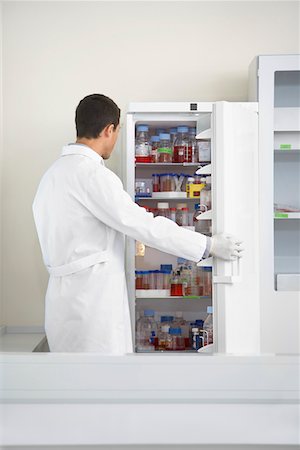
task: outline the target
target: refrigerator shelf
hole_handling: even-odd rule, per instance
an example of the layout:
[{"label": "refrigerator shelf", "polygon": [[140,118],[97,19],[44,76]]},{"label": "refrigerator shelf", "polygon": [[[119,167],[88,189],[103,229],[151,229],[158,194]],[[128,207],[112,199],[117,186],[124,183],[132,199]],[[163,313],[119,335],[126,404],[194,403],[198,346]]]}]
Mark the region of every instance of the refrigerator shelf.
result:
[{"label": "refrigerator shelf", "polygon": [[198,201],[199,204],[199,197],[192,198],[188,197],[170,197],[166,196],[164,197],[157,198],[149,197],[135,197],[135,201],[151,200],[152,201],[162,200],[171,201],[180,201],[178,200],[185,201]]},{"label": "refrigerator shelf", "polygon": [[197,163],[135,163],[135,166],[138,167],[175,167],[173,166],[182,167],[198,167],[204,164],[209,164],[206,162],[199,162]]},{"label": "refrigerator shelf", "polygon": [[136,300],[140,301],[141,300],[181,300],[194,300],[207,299],[211,299],[211,296],[163,296],[159,297],[153,296],[146,297],[142,296],[143,297],[136,297]]},{"label": "refrigerator shelf", "polygon": [[300,212],[277,212],[275,213],[274,214],[274,219],[300,219]]}]

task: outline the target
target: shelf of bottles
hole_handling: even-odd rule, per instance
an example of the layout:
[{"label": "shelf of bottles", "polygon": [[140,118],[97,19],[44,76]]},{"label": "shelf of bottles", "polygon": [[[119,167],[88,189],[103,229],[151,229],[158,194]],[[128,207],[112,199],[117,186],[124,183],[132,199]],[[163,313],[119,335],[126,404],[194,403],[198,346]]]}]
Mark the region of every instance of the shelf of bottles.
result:
[{"label": "shelf of bottles", "polygon": [[[196,263],[172,256],[147,247],[137,241],[136,251],[136,352],[160,351],[172,351],[189,352],[198,350],[213,342],[212,317],[212,267],[209,263],[204,267],[197,267]],[[195,123],[189,127],[185,125],[174,127],[172,123],[163,123],[163,129],[156,129],[151,123],[136,123],[135,174],[135,201],[155,216],[163,216],[177,223],[178,225],[210,236],[212,223],[210,185],[211,177],[210,138],[197,142],[195,138],[196,132]]]},{"label": "shelf of bottles", "polygon": [[300,71],[277,71],[275,75],[274,98],[274,195],[274,289],[281,291],[300,291],[300,228],[299,224],[300,214],[300,101]]}]

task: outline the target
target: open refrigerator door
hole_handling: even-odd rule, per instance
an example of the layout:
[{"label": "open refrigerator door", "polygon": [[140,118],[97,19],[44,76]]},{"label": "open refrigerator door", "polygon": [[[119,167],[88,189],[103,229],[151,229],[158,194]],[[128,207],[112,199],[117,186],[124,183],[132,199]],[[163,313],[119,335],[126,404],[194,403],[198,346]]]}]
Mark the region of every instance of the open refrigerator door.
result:
[{"label": "open refrigerator door", "polygon": [[258,121],[257,104],[218,102],[213,106],[212,123],[213,171],[212,201],[213,205],[213,234],[224,232],[232,234],[243,241],[244,255],[240,260],[230,262],[216,259],[213,264],[213,285],[214,305],[216,313],[214,326],[217,330],[217,351],[221,353],[244,354],[258,354],[260,350],[260,317],[259,294],[258,221]]}]

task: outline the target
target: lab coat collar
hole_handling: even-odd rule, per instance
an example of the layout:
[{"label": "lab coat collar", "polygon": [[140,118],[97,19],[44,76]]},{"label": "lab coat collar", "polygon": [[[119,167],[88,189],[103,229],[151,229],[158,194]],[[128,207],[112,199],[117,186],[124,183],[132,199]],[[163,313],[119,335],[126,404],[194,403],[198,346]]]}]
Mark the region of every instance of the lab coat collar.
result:
[{"label": "lab coat collar", "polygon": [[73,144],[69,144],[63,147],[61,156],[76,155],[81,155],[86,156],[103,165],[104,165],[104,161],[102,157],[97,153],[89,147],[83,144],[79,144],[75,143]]}]

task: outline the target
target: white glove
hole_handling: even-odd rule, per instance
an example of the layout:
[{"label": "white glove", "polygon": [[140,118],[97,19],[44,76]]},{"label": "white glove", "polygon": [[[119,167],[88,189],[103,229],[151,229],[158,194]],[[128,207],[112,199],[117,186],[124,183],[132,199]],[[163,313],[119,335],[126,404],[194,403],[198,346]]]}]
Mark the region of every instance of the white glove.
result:
[{"label": "white glove", "polygon": [[210,254],[215,257],[225,260],[229,260],[233,261],[242,256],[241,252],[244,250],[241,246],[242,241],[241,241],[229,234],[225,233],[221,233],[213,236],[212,235],[211,242]]}]

